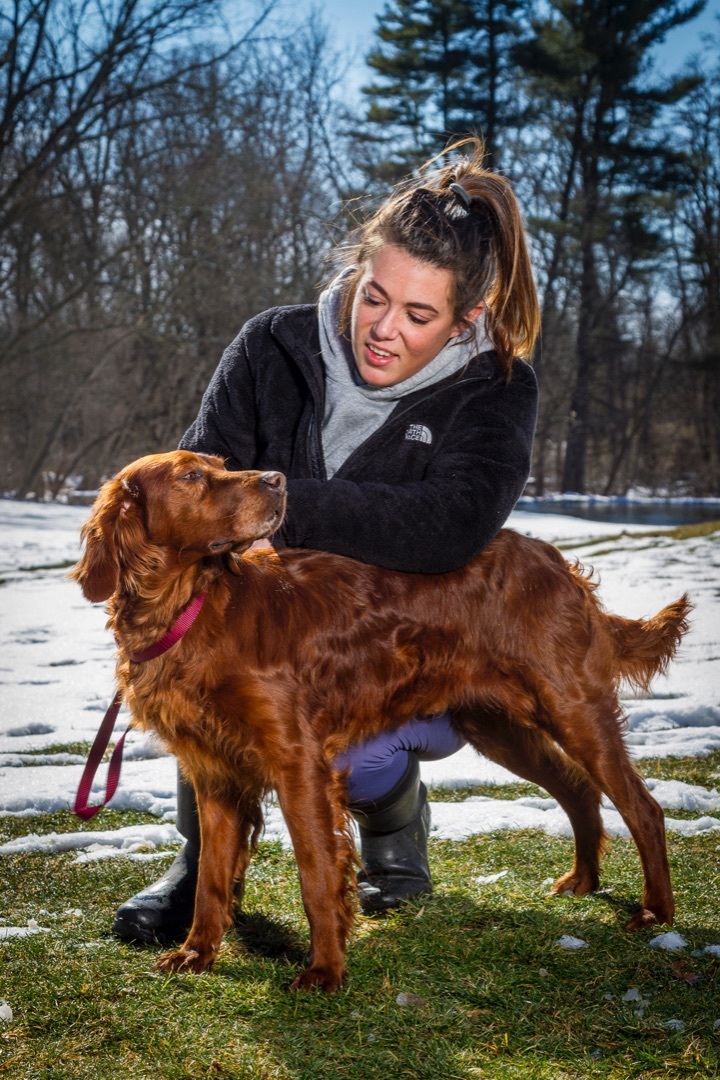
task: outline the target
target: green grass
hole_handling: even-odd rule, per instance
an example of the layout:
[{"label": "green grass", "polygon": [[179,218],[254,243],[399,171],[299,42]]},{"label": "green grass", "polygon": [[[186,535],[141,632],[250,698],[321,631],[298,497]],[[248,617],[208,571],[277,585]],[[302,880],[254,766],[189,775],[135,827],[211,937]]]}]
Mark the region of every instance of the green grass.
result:
[{"label": "green grass", "polygon": [[32,757],[41,757],[65,754],[72,754],[80,756],[87,756],[91,747],[91,743],[84,741],[78,741],[69,743],[55,744],[37,749],[27,749],[22,751],[23,756]]},{"label": "green grass", "polygon": [[[710,789],[720,788],[720,751],[706,757],[682,759],[668,757],[643,759],[639,764],[643,777],[664,780],[676,780]],[[533,784],[518,780],[513,783],[498,785],[480,785],[458,789],[431,788],[429,792],[431,801],[440,802],[460,802],[470,796],[482,796],[503,799],[513,799],[529,796],[548,796],[544,790]],[[672,811],[672,817],[680,812]]]},{"label": "green grass", "polygon": [[[685,838],[670,834],[668,843],[678,901],[677,929],[690,944],[681,954],[648,948],[657,930],[631,934],[623,926],[640,897],[641,877],[635,848],[627,841],[614,840],[606,857],[601,892],[592,898],[550,897],[547,882],[570,866],[571,843],[536,832],[503,832],[459,842],[430,842],[436,894],[383,921],[359,918],[350,946],[348,988],[335,996],[290,994],[287,989],[310,943],[292,856],[273,843],[263,843],[250,871],[242,920],[227,938],[211,974],[164,976],[151,970],[159,948],[137,949],[116,941],[108,931],[117,904],[155,877],[164,862],[142,864],[121,859],[77,867],[71,855],[21,854],[2,858],[0,916],[13,926],[34,918],[50,932],[0,944],[0,993],[14,1009],[14,1022],[0,1024],[0,1076],[24,1080],[186,1080],[215,1077],[231,1080],[371,1080],[394,1077],[424,1080],[574,1080],[720,1077],[720,959],[692,953],[709,943],[720,944],[720,916],[717,903],[720,839],[717,833]],[[702,760],[643,763],[643,773],[717,786],[720,754]],[[65,814],[0,819],[1,840],[34,832],[93,830]],[[156,819],[140,814],[104,812],[101,829]],[[504,799],[536,790],[520,784],[476,791]],[[564,933],[585,939],[589,947],[572,953],[555,944]],[[621,999],[632,986],[649,1002],[643,1010]],[[475,877],[503,869],[509,873],[494,884],[480,885]],[[671,1018],[684,1021],[679,1033],[662,1025]],[[466,793],[433,792],[433,797],[462,798]],[[409,1005],[396,1003],[400,993],[414,995]]]},{"label": "green grass", "polygon": [[601,548],[593,554],[597,555],[613,553],[625,541],[633,541],[633,550],[638,550],[636,541],[645,539],[650,540],[660,539],[682,541],[704,537],[713,535],[720,530],[720,522],[716,521],[681,525],[670,529],[666,528],[629,532],[625,531],[588,540],[579,545],[577,539],[558,542],[554,545],[561,551],[572,550],[580,546],[586,551],[594,546]]},{"label": "green grass", "polygon": [[[86,758],[91,750],[91,743],[86,741],[76,741],[63,743],[53,744],[45,747],[34,749],[27,749],[22,751],[23,757],[50,757],[55,755],[68,754],[74,755]],[[115,745],[115,742],[110,742],[106,751],[103,757],[105,761],[109,760]]]}]

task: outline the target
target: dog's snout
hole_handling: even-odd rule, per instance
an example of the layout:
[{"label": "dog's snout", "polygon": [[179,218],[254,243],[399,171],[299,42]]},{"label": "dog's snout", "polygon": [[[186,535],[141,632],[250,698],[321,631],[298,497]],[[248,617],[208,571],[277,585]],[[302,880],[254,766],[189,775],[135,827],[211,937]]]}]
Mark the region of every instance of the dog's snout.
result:
[{"label": "dog's snout", "polygon": [[284,493],[286,486],[286,479],[283,473],[274,471],[262,473],[260,477],[260,483],[275,489],[280,493]]}]

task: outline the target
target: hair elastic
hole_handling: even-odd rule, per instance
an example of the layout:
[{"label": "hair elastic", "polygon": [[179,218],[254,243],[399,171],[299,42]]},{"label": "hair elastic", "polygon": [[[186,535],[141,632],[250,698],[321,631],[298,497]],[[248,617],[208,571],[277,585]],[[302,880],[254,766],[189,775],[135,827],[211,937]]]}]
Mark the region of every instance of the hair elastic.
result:
[{"label": "hair elastic", "polygon": [[449,190],[451,191],[463,201],[467,209],[470,209],[472,202],[472,196],[459,184],[454,182],[449,185]]}]

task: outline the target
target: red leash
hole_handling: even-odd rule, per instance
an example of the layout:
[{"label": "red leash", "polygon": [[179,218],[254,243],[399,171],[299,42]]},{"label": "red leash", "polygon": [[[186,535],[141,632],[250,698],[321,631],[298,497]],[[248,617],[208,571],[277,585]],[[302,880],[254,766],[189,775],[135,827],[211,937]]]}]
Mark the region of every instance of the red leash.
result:
[{"label": "red leash", "polygon": [[[89,754],[76,795],[73,813],[83,820],[89,820],[103,808],[114,795],[119,783],[122,761],[123,745],[129,726],[115,745],[109,764],[105,795],[101,803],[90,807],[88,803],[93,781],[111,737],[121,704],[122,696],[119,690],[104,717]],[[160,656],[180,640],[191,627],[204,603],[205,593],[197,595],[183,611],[170,629],[155,643],[129,658],[136,663],[142,663]]]}]

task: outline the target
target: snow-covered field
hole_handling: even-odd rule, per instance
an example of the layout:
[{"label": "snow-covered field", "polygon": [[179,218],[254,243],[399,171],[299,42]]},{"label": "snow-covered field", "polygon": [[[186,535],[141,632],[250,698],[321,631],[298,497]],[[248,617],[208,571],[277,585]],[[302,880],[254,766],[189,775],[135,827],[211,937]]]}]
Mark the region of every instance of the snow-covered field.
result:
[{"label": "snow-covered field", "polygon": [[[30,817],[27,837],[0,845],[0,854],[21,850],[76,850],[81,861],[121,855],[143,859],[165,857],[157,848],[176,842],[175,762],[141,733],[128,735],[121,784],[111,806],[146,810],[158,816],[158,824],[103,832],[101,815],[96,830],[60,835],[45,834],[42,814],[71,807],[85,758],[61,749],[75,742],[91,742],[113,694],[113,646],[102,605],[89,605],[59,565],[78,556],[78,530],[88,510],[80,507],[30,504],[1,500],[0,509],[0,671],[0,814]],[[647,616],[687,590],[693,599],[692,629],[668,675],[657,680],[650,697],[627,699],[629,749],[635,758],[705,755],[720,747],[720,544],[716,537],[679,541],[641,538],[637,527],[623,526],[624,536],[616,540],[619,527],[567,517],[517,511],[509,524],[521,532],[573,546],[566,554],[594,566],[602,581],[600,594],[607,608],[628,616]],[[460,803],[433,803],[433,835],[451,839],[494,830],[539,827],[554,835],[571,835],[565,814],[548,798],[469,798]],[[683,833],[720,832],[720,795],[717,790],[652,779],[647,784],[666,811],[668,827]],[[505,784],[512,776],[467,748],[445,761],[422,764],[423,777],[429,784],[460,788],[478,784]],[[270,805],[265,836],[289,843],[280,812]],[[609,804],[603,812],[609,834],[628,835],[620,816]],[[694,810],[693,820],[673,820],[672,810]],[[102,772],[92,789],[95,802],[105,782]],[[123,731],[127,719],[121,712],[117,732]],[[592,543],[607,534],[608,544]]]}]

